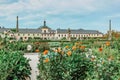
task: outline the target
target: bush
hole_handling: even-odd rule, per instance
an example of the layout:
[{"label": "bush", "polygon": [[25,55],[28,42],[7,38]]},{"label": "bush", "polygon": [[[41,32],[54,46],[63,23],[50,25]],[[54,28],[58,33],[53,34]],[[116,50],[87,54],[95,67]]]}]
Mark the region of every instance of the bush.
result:
[{"label": "bush", "polygon": [[84,42],[75,42],[63,43],[61,47],[60,49],[60,47],[53,50],[47,51],[47,50],[40,54],[40,62],[38,66],[39,71],[40,73],[38,77],[38,80],[44,80],[42,79],[51,80],[57,80],[55,79],[64,80],[119,80],[120,78],[120,56],[119,51],[120,53],[120,47],[119,40],[115,40],[117,41],[102,41],[95,44],[91,44],[91,42],[88,47],[88,45],[83,43]]},{"label": "bush", "polygon": [[39,58],[40,63],[38,64],[38,68],[40,73],[37,79],[40,80],[44,80],[42,79],[49,80],[58,80],[56,79],[63,80],[83,80],[88,76],[86,75],[90,74],[93,69],[93,65],[90,59],[88,58],[86,58],[85,54],[80,53],[76,53],[75,51],[67,49],[63,50],[65,49],[59,49],[58,47],[57,51],[56,53],[56,49],[54,53],[54,51],[44,51],[43,54],[40,55],[40,60]]},{"label": "bush", "polygon": [[0,80],[25,80],[30,77],[28,76],[31,74],[30,71],[31,69],[29,63],[30,60],[26,59],[21,52],[15,51],[17,52],[8,51],[0,50]]}]

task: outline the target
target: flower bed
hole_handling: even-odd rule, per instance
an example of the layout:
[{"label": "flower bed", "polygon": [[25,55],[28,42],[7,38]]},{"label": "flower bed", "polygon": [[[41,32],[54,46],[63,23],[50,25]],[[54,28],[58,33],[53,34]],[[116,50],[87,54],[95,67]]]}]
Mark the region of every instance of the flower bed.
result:
[{"label": "flower bed", "polygon": [[39,77],[38,75],[38,80],[46,79],[47,80],[54,80],[58,79],[63,80],[116,80],[120,79],[120,57],[119,50],[120,44],[119,46],[119,41],[109,42],[111,41],[107,41],[99,44],[99,46],[94,46],[94,44],[88,46],[88,45],[81,43],[83,42],[78,42],[71,44],[65,45],[67,46],[62,46],[53,50],[46,50],[41,54],[40,55],[40,60],[39,58],[40,63],[38,64],[38,68],[40,72]]}]

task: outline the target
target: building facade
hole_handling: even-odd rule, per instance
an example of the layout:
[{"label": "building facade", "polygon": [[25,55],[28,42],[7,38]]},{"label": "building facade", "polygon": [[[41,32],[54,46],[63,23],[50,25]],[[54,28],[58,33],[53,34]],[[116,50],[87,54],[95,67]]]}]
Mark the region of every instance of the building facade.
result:
[{"label": "building facade", "polygon": [[37,29],[22,29],[18,28],[18,20],[17,22],[17,26],[15,30],[15,32],[13,29],[7,28],[0,28],[0,35],[3,39],[4,38],[6,33],[10,33],[8,35],[8,37],[15,38],[18,40],[20,39],[25,40],[31,39],[32,38],[36,38],[44,40],[59,40],[63,39],[70,40],[72,38],[79,39],[83,39],[94,38],[103,37],[103,33],[100,32],[96,30],[92,30],[76,29],[77,30],[73,29],[59,29],[61,28],[54,30],[53,30],[49,27],[46,25],[46,21],[45,20],[43,26],[41,26]]}]

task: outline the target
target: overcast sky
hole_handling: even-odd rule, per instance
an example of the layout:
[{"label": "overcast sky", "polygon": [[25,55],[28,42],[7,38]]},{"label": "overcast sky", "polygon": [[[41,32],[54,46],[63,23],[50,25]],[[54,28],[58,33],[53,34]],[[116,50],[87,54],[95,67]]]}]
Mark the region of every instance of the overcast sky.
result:
[{"label": "overcast sky", "polygon": [[94,30],[98,30],[104,33],[106,33],[108,29],[108,23],[110,18],[112,21],[112,29],[115,30],[120,31],[120,0],[0,0],[0,26],[3,26],[9,28],[15,28],[16,24],[16,16],[19,16],[19,27],[22,28],[38,28],[43,25],[43,21],[46,20],[47,22],[47,26],[48,26],[53,29],[61,28],[61,29],[65,28],[66,29],[70,28],[73,29],[80,29]]}]

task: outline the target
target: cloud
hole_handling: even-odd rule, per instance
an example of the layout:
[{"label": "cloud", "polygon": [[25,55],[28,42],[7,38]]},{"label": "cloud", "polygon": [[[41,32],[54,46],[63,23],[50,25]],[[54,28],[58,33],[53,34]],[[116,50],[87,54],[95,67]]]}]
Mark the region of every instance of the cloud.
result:
[{"label": "cloud", "polygon": [[[106,0],[99,1],[97,0],[83,0],[85,1],[81,0],[19,0],[19,1],[8,4],[2,4],[0,7],[1,13],[0,11],[1,15],[0,16],[9,15],[10,13],[10,15],[19,13],[23,13],[23,12],[27,13],[40,12],[44,12],[46,14],[56,14],[66,12],[70,12],[73,13],[71,12],[83,13],[81,14],[92,12],[97,10],[101,8],[105,8],[103,7],[107,5],[105,4],[109,4],[110,6],[110,1]],[[5,0],[6,3],[7,0]]]},{"label": "cloud", "polygon": [[[86,1],[78,0],[74,0],[68,1],[70,0],[63,0],[65,1],[61,0],[62,1],[56,0],[28,0],[26,1],[22,0],[18,0],[20,1],[9,4],[2,4],[0,7],[1,13],[0,11],[0,16],[5,16],[14,14],[21,13],[24,11],[25,12],[30,12],[28,13],[35,11],[43,12],[48,13],[48,11],[52,13],[56,12],[58,13],[63,12],[67,12],[68,10],[68,12],[72,11],[76,12],[74,11],[82,12],[84,10],[90,10],[90,11],[94,10],[94,6],[91,5],[93,0],[84,0]],[[79,10],[79,11],[77,10],[78,8]]]},{"label": "cloud", "polygon": [[106,17],[110,19],[120,18],[120,13],[116,14],[115,14],[108,16]]},{"label": "cloud", "polygon": [[[100,20],[104,19],[107,19],[106,16],[116,18],[120,17],[120,15],[119,14],[111,15],[113,13],[109,14],[109,12],[110,11],[114,10],[114,6],[117,9],[118,6],[115,5],[118,5],[120,1],[120,0],[85,0],[0,0],[0,18],[1,18],[0,22],[6,21],[15,22],[16,18],[16,16],[19,16],[19,20],[23,22],[21,23],[23,26],[28,25],[36,25],[40,23],[36,23],[45,19],[50,20],[50,26],[57,25],[63,26],[64,25],[66,26],[68,23],[68,26],[73,25],[75,26],[76,24],[79,25],[80,25],[80,23],[78,24],[76,23],[80,22],[82,23],[81,19],[83,20],[84,18],[83,26],[86,21],[88,23],[87,27],[89,24],[95,26],[100,24],[95,20],[100,19]],[[94,21],[99,24],[91,24],[88,22],[91,22]],[[93,17],[88,17],[91,16]],[[89,18],[86,18],[87,17]],[[87,21],[88,20],[90,21]],[[55,23],[57,24],[54,24]]]},{"label": "cloud", "polygon": [[14,0],[0,0],[0,4],[8,4],[13,2],[17,2],[19,0],[12,1]]}]

